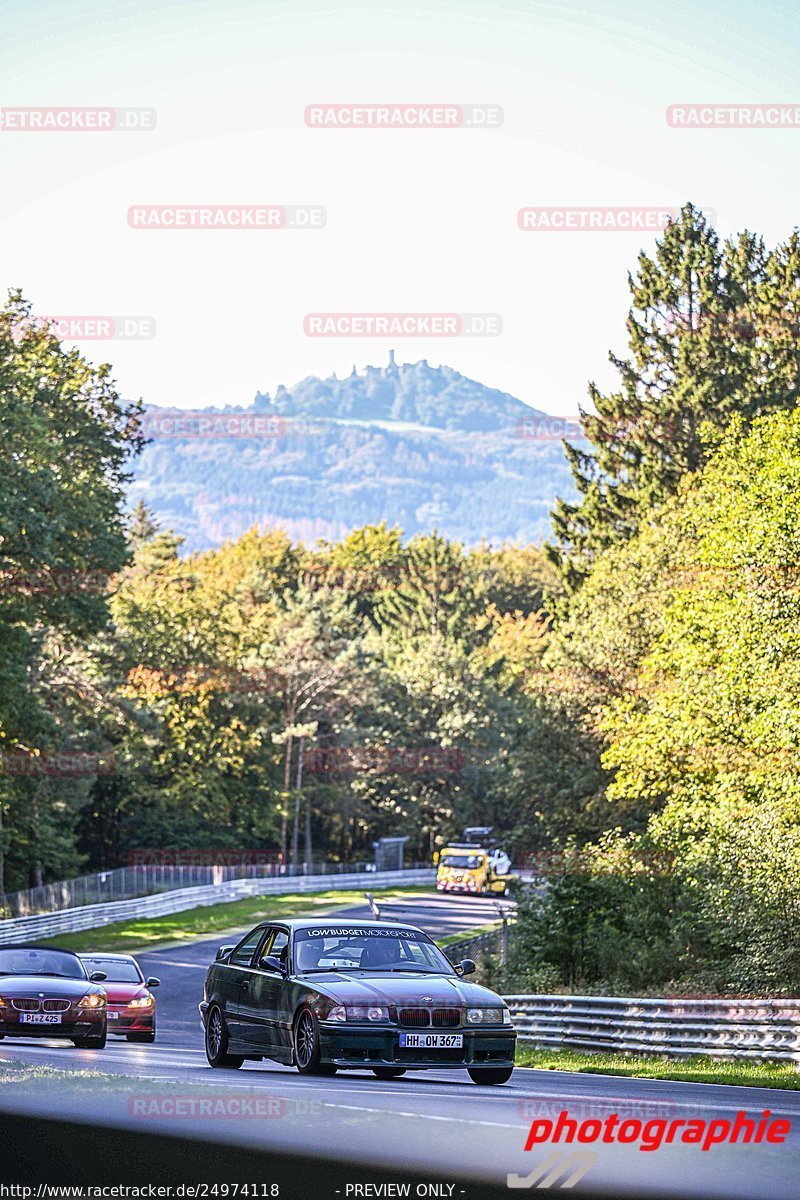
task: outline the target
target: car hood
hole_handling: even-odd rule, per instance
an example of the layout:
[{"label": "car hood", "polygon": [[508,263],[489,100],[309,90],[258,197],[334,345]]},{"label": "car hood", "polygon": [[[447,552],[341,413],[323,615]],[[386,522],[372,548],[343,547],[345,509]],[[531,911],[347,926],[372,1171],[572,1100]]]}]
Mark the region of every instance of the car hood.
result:
[{"label": "car hood", "polygon": [[102,985],[106,993],[109,1003],[126,1003],[132,1000],[147,996],[149,990],[140,983],[111,982],[106,980]]},{"label": "car hood", "polygon": [[380,1004],[442,1006],[484,1006],[502,1003],[496,993],[487,988],[454,977],[421,973],[410,975],[381,973],[357,975],[329,973],[299,977],[299,981],[341,1004]]},{"label": "car hood", "polygon": [[79,998],[90,992],[103,992],[102,988],[87,979],[78,979],[62,977],[27,975],[0,975],[0,995],[8,998],[28,996],[37,996],[41,991],[46,997],[63,998]]}]

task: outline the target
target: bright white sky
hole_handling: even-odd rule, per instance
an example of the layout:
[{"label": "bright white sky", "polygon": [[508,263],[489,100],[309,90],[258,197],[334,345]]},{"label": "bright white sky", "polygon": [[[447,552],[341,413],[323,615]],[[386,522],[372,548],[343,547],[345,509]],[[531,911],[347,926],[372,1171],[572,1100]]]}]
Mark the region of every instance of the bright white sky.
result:
[{"label": "bright white sky", "polygon": [[[610,384],[607,350],[623,351],[627,277],[643,239],[638,233],[520,233],[516,210],[531,205],[678,205],[688,199],[716,212],[722,234],[748,226],[777,241],[796,223],[800,176],[800,131],[679,131],[666,126],[665,108],[680,102],[800,102],[797,74],[800,10],[779,3],[601,2],[510,0],[500,4],[439,0],[355,0],[318,6],[305,0],[209,0],[182,4],[161,0],[4,0],[0,12],[0,106],[83,105],[147,106],[158,110],[158,130],[143,134],[0,133],[0,258],[3,286],[20,286],[42,313],[149,315],[158,329],[153,340],[80,344],[92,358],[112,361],[123,394],[182,407],[249,402],[257,391],[384,361],[393,343],[399,360],[442,362],[554,414],[576,412],[590,378]],[[330,131],[305,128],[304,107],[317,102],[479,102],[502,105],[506,121],[500,131]],[[304,336],[303,316],[319,310],[497,312],[504,316],[503,336],[484,339],[323,339]],[[127,209],[136,204],[320,204],[328,210],[328,227],[318,232],[137,231],[127,228]]]}]

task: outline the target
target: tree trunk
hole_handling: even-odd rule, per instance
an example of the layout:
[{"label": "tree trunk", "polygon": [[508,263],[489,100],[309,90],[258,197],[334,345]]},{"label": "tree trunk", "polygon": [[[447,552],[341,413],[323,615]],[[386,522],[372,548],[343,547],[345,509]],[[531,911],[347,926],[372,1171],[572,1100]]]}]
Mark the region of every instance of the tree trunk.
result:
[{"label": "tree trunk", "polygon": [[312,863],[312,852],[311,811],[311,792],[306,794],[305,819],[305,846],[304,857],[305,869],[308,874],[311,871]]},{"label": "tree trunk", "polygon": [[5,906],[6,896],[5,889],[4,866],[3,825],[3,800],[0,796],[0,917],[2,917]]},{"label": "tree trunk", "polygon": [[298,744],[298,752],[296,774],[296,782],[292,842],[292,865],[296,869],[298,864],[299,854],[299,831],[301,800],[302,776],[304,743],[304,739],[301,735]]},{"label": "tree trunk", "polygon": [[284,763],[284,792],[281,803],[281,831],[280,838],[281,860],[285,866],[287,859],[288,802],[291,774],[292,735],[288,734],[286,741]]},{"label": "tree trunk", "polygon": [[[43,886],[42,866],[40,859],[36,858],[31,862],[29,871],[30,885],[33,889]],[[38,836],[40,823],[40,807],[39,786],[37,782],[34,786],[34,790],[31,807],[32,821],[33,828]]]}]

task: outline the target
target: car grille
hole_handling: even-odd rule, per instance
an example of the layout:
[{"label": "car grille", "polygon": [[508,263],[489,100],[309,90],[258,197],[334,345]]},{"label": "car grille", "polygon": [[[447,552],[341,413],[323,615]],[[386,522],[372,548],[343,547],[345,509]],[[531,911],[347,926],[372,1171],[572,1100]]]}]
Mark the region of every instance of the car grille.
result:
[{"label": "car grille", "polygon": [[37,1012],[41,1010],[48,1012],[62,1012],[70,1009],[71,1001],[64,999],[45,999],[41,1001],[37,998],[16,998],[11,1001],[13,1007],[18,1011],[29,1012]]},{"label": "car grille", "polygon": [[400,1024],[410,1028],[441,1027],[454,1027],[459,1025],[461,1016],[460,1008],[401,1008],[398,1013]]}]

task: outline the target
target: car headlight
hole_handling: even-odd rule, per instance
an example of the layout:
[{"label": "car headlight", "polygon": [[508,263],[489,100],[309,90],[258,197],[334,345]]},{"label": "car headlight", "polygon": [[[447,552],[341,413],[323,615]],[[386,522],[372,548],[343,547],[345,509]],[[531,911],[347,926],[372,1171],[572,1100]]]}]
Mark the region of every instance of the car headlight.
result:
[{"label": "car headlight", "polygon": [[467,1019],[468,1023],[473,1024],[487,1023],[488,1024],[499,1024],[506,1023],[506,1019],[507,1009],[496,1007],[497,1008],[476,1009],[469,1009],[467,1012]]},{"label": "car headlight", "polygon": [[106,998],[104,994],[94,993],[89,993],[83,997],[79,1003],[78,1007],[98,1009],[104,1007],[106,1003]]},{"label": "car headlight", "polygon": [[331,1009],[327,1016],[326,1020],[337,1022],[345,1022],[347,1019],[347,1014],[344,1006],[338,1005]]},{"label": "car headlight", "polygon": [[380,1022],[389,1020],[389,1012],[388,1007],[372,1005],[370,1006],[347,1006],[346,1011],[347,1021],[360,1021],[367,1020],[371,1022]]},{"label": "car headlight", "polygon": [[132,1000],[128,1002],[128,1007],[149,1007],[155,1004],[153,996],[149,994],[147,996]]}]

